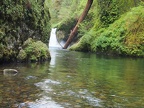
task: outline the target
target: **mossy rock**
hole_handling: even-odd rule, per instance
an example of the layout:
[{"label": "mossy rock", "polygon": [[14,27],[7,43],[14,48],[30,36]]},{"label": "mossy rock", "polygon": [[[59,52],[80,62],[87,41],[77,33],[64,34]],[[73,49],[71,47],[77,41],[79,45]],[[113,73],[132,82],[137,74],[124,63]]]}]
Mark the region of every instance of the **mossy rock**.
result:
[{"label": "mossy rock", "polygon": [[22,47],[22,48],[19,53],[17,57],[19,61],[27,61],[34,62],[43,61],[47,60],[51,58],[50,55],[47,45],[40,41],[32,40],[34,39],[30,38],[29,39],[25,41]]}]

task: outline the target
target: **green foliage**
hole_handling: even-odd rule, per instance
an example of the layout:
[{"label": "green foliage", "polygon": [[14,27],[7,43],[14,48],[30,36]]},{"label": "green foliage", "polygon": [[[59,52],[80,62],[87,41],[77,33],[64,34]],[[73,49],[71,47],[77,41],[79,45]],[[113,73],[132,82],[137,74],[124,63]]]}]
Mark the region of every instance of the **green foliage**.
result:
[{"label": "green foliage", "polygon": [[[63,33],[65,37],[63,37],[63,41],[64,39],[66,41],[68,37],[71,30],[72,30],[76,23],[76,20],[72,19],[66,19],[68,20],[64,21],[66,23],[61,23],[56,27],[58,28],[57,31],[63,31]],[[59,36],[59,34],[57,35]],[[59,38],[61,37],[57,37]]]},{"label": "green foliage", "polygon": [[119,9],[118,5],[120,4],[117,4],[116,0],[106,0],[108,1],[102,0],[104,1],[98,0],[98,1],[100,8],[100,12],[99,10],[100,16],[100,21],[102,22],[103,26],[107,26],[112,23],[117,19],[118,19],[119,15]]},{"label": "green foliage", "polygon": [[[28,1],[22,0],[18,1],[8,0],[4,0],[0,2],[2,4],[0,8],[0,12],[1,16],[0,18],[0,22],[2,26],[1,29],[5,29],[5,33],[9,38],[9,35],[16,36],[14,37],[19,38],[15,35],[19,34],[22,35],[22,39],[24,36],[24,40],[21,41],[25,41],[26,40],[28,36],[27,35],[31,36],[36,35],[34,36],[38,38],[36,39],[40,39],[44,42],[48,42],[49,35],[51,28],[50,23],[50,19],[49,10],[47,6],[45,6],[45,2],[41,1],[27,0]],[[25,31],[29,33],[29,34],[19,32],[21,31]],[[33,30],[33,32],[36,32],[32,34],[31,34]],[[39,37],[36,36],[39,35]]]},{"label": "green foliage", "polygon": [[11,20],[15,21],[20,18],[23,18],[24,12],[23,14],[23,9],[22,0],[18,2],[19,1],[7,0],[2,0],[1,3],[2,4],[0,8],[1,11],[0,12],[2,15],[1,17],[5,18],[5,20],[6,20],[13,21]]},{"label": "green foliage", "polygon": [[68,18],[70,21],[71,17],[72,19],[76,19],[78,17],[80,16],[78,15],[82,13],[80,11],[84,10],[83,9],[83,4],[85,3],[81,4],[82,1],[85,2],[87,1],[83,0],[85,1],[81,0],[83,1],[75,0],[53,0],[53,2],[51,2],[50,10],[51,16],[52,17],[51,21],[54,27],[57,26],[58,23],[61,22],[64,24],[66,20],[67,22]]},{"label": "green foliage", "polygon": [[17,58],[14,57],[16,56],[16,52],[9,47],[4,46],[6,45],[0,44],[0,62],[6,62],[10,60],[13,61]]},{"label": "green foliage", "polygon": [[[130,8],[131,8],[137,5],[141,1],[129,0],[126,1],[122,0],[94,0],[91,8],[86,18],[85,19],[81,24],[79,28],[79,34],[78,34],[80,37],[84,35],[92,28],[94,28],[96,31],[102,28],[103,27],[107,27],[120,17],[120,15],[130,10]],[[58,26],[59,24],[61,25],[56,27],[58,28],[62,26],[67,26],[64,28],[66,28],[70,25],[71,27],[71,23],[67,23],[68,21],[70,22],[75,22],[81,14],[84,9],[85,6],[87,1],[86,0],[82,0],[78,2],[77,2],[74,0],[70,1],[70,2],[67,0],[60,0],[60,2],[57,8],[58,9],[58,13],[56,18],[59,19],[60,24],[59,22]],[[70,33],[70,29],[68,28],[69,29],[69,33],[67,33],[68,30],[66,29],[62,31],[66,32],[66,36]],[[60,20],[59,18],[59,16],[61,16]],[[75,6],[74,10],[73,7],[73,6]],[[69,21],[70,20],[75,20],[73,21]],[[70,3],[67,3],[68,2]],[[66,11],[63,11],[64,10]]]},{"label": "green foliage", "polygon": [[[91,8],[86,18],[85,19],[79,26],[78,36],[81,37],[79,41],[69,49],[83,51],[91,51],[99,53],[112,54],[120,55],[139,56],[143,56],[144,49],[143,46],[143,30],[143,12],[143,4],[142,0],[126,0],[128,1],[122,0],[94,0]],[[82,0],[76,3],[76,1],[74,0],[68,2],[68,0],[57,0],[60,2],[54,2],[56,3],[56,7],[55,8],[57,11],[56,18],[61,22],[57,24],[58,32],[67,36],[69,35],[70,31],[74,26],[79,17],[84,9],[85,6],[87,1],[86,0]],[[140,7],[135,8],[131,10],[131,8],[135,7],[138,6]],[[141,6],[139,6],[140,1],[141,2]],[[70,8],[74,6],[76,7],[74,8]]]},{"label": "green foliage", "polygon": [[21,50],[20,51],[17,57],[20,61],[23,61],[27,59],[27,55],[25,51],[23,49]]},{"label": "green foliage", "polygon": [[144,55],[144,28],[144,8],[143,6],[140,6],[133,8],[131,11],[123,15],[120,19],[116,21],[107,28],[98,30],[99,31],[94,31],[94,29],[91,30],[91,35],[88,33],[83,36],[79,42],[74,46],[76,47],[72,47],[73,50],[83,50],[85,51],[88,47],[90,51],[107,54],[111,54],[133,56],[143,57]]},{"label": "green foliage", "polygon": [[[56,23],[58,24],[55,24],[55,27],[59,29],[57,29],[57,34],[58,38],[62,38],[58,36],[61,36],[61,34],[64,34],[63,40],[65,40],[66,41],[71,31],[75,25],[78,20],[79,17],[83,11],[85,6],[87,2],[88,1],[82,0],[81,1],[75,0],[70,0],[72,1],[66,0],[61,0],[59,4],[56,2],[52,5],[56,6],[55,5],[57,6],[55,7],[57,11],[57,13],[55,17],[52,12],[52,15],[53,19],[58,18],[56,19],[58,20],[53,23]],[[93,14],[89,15],[90,16],[86,18],[89,19],[93,16],[91,15]],[[78,37],[81,37],[83,33],[82,33],[78,35],[80,36]],[[90,23],[87,27],[87,28],[91,26]],[[81,25],[81,27],[83,26],[85,30],[85,27],[83,25],[85,24]],[[54,20],[52,20],[52,21],[53,22]],[[58,23],[56,22],[60,22]]]},{"label": "green foliage", "polygon": [[23,49],[21,49],[17,58],[20,60],[24,61],[28,60],[26,61],[41,61],[46,60],[50,58],[50,56],[47,45],[40,41],[36,41],[30,38],[24,42]]},{"label": "green foliage", "polygon": [[102,26],[102,27],[106,27],[110,25],[108,24],[111,24],[120,17],[120,15],[130,10],[132,7],[137,6],[140,1],[141,0],[126,0],[128,1],[122,0],[97,0],[98,2],[99,10],[100,18],[99,16]]}]

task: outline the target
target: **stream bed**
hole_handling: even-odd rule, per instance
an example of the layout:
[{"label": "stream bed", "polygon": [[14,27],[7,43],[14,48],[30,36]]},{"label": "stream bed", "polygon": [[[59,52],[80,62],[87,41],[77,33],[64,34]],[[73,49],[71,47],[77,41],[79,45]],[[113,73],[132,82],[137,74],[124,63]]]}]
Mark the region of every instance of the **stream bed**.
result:
[{"label": "stream bed", "polygon": [[14,75],[8,74],[4,74],[1,70],[0,75],[0,108],[144,108],[144,59],[142,58],[133,59],[133,58],[99,56],[95,54],[70,51],[66,50],[52,48],[50,51],[52,59],[50,61],[42,63],[20,64],[22,63],[0,65],[0,70],[12,68],[18,70],[18,74]]}]

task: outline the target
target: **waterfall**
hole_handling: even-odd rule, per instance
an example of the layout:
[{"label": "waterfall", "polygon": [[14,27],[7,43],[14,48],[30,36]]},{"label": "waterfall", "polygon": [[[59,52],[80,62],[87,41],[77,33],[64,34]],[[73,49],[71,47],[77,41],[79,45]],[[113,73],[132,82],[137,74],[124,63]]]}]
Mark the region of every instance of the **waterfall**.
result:
[{"label": "waterfall", "polygon": [[50,36],[49,44],[49,48],[62,48],[60,44],[59,44],[57,39],[56,36],[56,28],[52,28]]}]

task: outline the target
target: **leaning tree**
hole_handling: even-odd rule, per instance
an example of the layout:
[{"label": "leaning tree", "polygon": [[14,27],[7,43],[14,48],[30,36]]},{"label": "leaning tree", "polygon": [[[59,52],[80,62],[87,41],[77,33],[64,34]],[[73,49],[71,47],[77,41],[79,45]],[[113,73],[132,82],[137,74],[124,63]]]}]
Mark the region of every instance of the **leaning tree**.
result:
[{"label": "leaning tree", "polygon": [[67,49],[68,45],[69,46],[73,39],[76,35],[77,34],[79,25],[84,19],[88,13],[88,12],[90,9],[93,2],[93,0],[88,0],[84,10],[80,17],[79,18],[77,22],[77,23],[73,29],[73,31],[72,29],[68,39],[65,44],[63,48],[66,49]]}]

